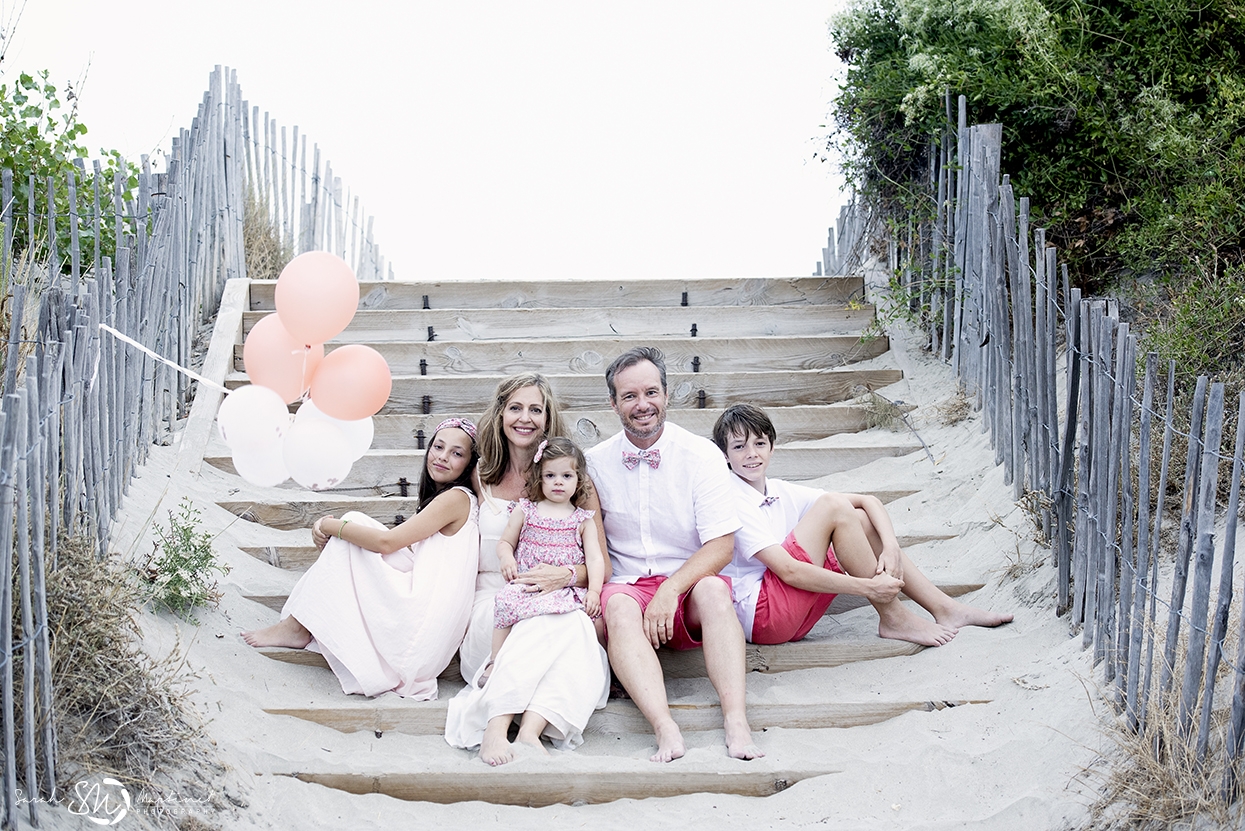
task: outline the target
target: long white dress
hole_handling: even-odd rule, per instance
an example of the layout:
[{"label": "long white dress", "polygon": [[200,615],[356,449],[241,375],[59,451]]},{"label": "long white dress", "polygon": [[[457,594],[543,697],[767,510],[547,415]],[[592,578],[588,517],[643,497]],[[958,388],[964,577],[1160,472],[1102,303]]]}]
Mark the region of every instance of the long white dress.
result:
[{"label": "long white dress", "polygon": [[509,519],[510,503],[494,498],[486,486],[480,510],[480,565],[470,626],[460,652],[460,663],[467,686],[449,702],[445,738],[454,747],[471,748],[480,745],[487,722],[496,716],[534,711],[549,721],[544,733],[558,748],[570,750],[582,743],[582,732],[592,712],[606,705],[609,688],[608,658],[604,649],[599,645],[591,619],[581,610],[561,615],[544,615],[516,622],[499,655],[489,679],[482,689],[475,683],[490,653],[493,630],[493,596],[504,583],[496,553],[496,544]]},{"label": "long white dress", "polygon": [[[478,562],[478,508],[474,494],[463,488],[471,498],[470,518],[452,537],[439,533],[385,556],[338,539],[330,539],[318,559],[294,587],[280,615],[295,617],[314,637],[307,649],[323,653],[345,692],[373,696],[390,691],[422,701],[437,698],[437,677],[449,663],[462,639],[470,619],[472,594]],[[351,512],[341,518],[382,529],[384,525],[361,513]]]}]

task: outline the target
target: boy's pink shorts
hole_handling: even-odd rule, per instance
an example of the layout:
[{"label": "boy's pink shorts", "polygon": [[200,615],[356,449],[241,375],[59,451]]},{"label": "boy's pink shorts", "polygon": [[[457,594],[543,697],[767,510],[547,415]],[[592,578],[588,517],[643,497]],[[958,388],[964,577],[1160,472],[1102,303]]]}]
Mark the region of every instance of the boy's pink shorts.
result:
[{"label": "boy's pink shorts", "polygon": [[[659,587],[667,578],[663,576],[641,577],[635,583],[607,583],[603,588],[601,596],[601,606],[603,613],[613,595],[623,594],[632,598],[639,604],[641,613],[645,611]],[[688,650],[702,647],[702,641],[689,632],[685,619],[685,609],[689,592],[680,596],[674,620],[674,632],[671,639],[663,645],[676,650]],[[729,592],[731,585],[730,577],[722,575],[713,575],[725,582]]]},{"label": "boy's pink shorts", "polygon": [[[788,585],[767,569],[763,577],[755,612],[751,642],[757,644],[778,644],[803,639],[824,614],[836,595],[809,591]],[[796,560],[811,563],[811,558],[795,539],[794,532],[790,532],[781,546]],[[833,547],[829,546],[823,567],[842,574],[846,573],[836,558]]]}]

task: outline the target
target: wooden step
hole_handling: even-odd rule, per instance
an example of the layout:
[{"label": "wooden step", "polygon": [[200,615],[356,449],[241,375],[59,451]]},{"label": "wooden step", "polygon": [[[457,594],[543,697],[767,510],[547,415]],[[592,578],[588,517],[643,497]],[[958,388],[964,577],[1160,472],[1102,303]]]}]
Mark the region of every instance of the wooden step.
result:
[{"label": "wooden step", "polygon": [[[705,393],[704,407],[722,407],[748,402],[763,406],[812,405],[840,402],[902,380],[902,371],[895,369],[833,369],[762,372],[668,373],[668,388],[671,408],[698,408],[700,391]],[[482,411],[503,374],[431,378],[418,376],[394,376],[390,396],[381,414],[423,413],[426,402],[430,413],[456,414]],[[559,404],[567,408],[600,408],[608,404],[608,391],[602,375],[548,375]],[[228,377],[225,385],[232,389],[249,383],[244,373],[233,372]]]},{"label": "wooden step", "polygon": [[767,770],[762,760],[746,763],[737,762],[728,770],[698,771],[682,767],[671,771],[654,766],[633,770],[576,770],[571,776],[564,771],[535,771],[518,764],[480,770],[443,772],[425,771],[407,773],[291,772],[285,775],[355,794],[381,794],[404,800],[448,804],[469,801],[542,808],[554,804],[598,804],[623,799],[642,799],[704,793],[717,793],[759,797],[775,794],[803,780],[839,772],[833,768]]},{"label": "wooden step", "polygon": [[[490,309],[386,311],[358,311],[345,331],[332,341],[345,343],[374,341],[427,340],[427,328],[432,326],[436,341],[502,340],[551,338],[672,337],[691,336],[692,325],[697,326],[697,337],[717,338],[808,335],[858,334],[875,319],[875,307],[867,305],[849,308],[829,306],[739,307],[621,307],[573,309]],[[271,312],[244,312],[244,333],[248,333],[257,321]]]},{"label": "wooden step", "polygon": [[[243,519],[281,530],[308,529],[315,520],[324,515],[340,516],[348,511],[357,510],[392,526],[395,515],[407,517],[414,515],[418,500],[413,497],[356,497],[323,494],[307,491],[293,491],[287,494],[279,489],[264,489],[268,493],[280,497],[280,501],[248,500],[219,500],[217,504]],[[885,504],[915,494],[915,490],[888,490],[866,491],[878,498]],[[414,482],[409,492],[414,493]]]},{"label": "wooden step", "polygon": [[[747,339],[697,337],[628,339],[564,340],[435,341],[409,340],[393,342],[370,341],[370,346],[382,354],[392,374],[439,376],[531,372],[556,373],[582,373],[600,376],[615,357],[634,346],[645,345],[660,347],[671,371],[689,372],[824,369],[840,367],[886,353],[890,342],[881,336],[863,338],[853,334],[832,336],[774,337]],[[234,369],[244,371],[242,344],[234,345]],[[325,346],[330,353],[339,343]]]},{"label": "wooden step", "polygon": [[[889,442],[875,445],[844,447],[777,448],[773,454],[770,471],[773,476],[792,481],[801,481],[856,468],[880,459],[902,456],[921,450],[919,444],[896,437]],[[410,483],[418,482],[425,454],[423,450],[374,450],[355,461],[348,475],[334,490],[395,489],[399,476],[405,476]],[[230,455],[207,455],[205,461],[226,473],[236,473]],[[289,482],[288,489],[301,488],[295,483]]]},{"label": "wooden step", "polygon": [[[371,732],[381,735],[391,732],[413,735],[444,735],[448,700],[417,702],[386,696],[378,699],[356,701],[344,698],[323,704],[264,707],[266,713],[293,717],[327,726],[344,733]],[[909,712],[927,712],[984,701],[876,701],[854,702],[833,700],[795,704],[748,703],[748,719],[753,731],[773,728],[796,729],[845,728],[878,723]],[[647,720],[630,700],[611,700],[604,709],[594,712],[585,729],[588,734],[611,734],[643,733],[650,729]],[[686,731],[708,731],[722,729],[721,707],[714,703],[670,704],[671,712],[680,729]]]},{"label": "wooden step", "polygon": [[[589,279],[566,281],[531,281],[489,280],[413,282],[381,281],[360,281],[360,310],[418,310],[427,305],[434,309],[503,308],[596,308],[604,306],[681,306],[686,291],[688,307],[705,306],[839,304],[861,297],[864,283],[860,277],[798,277],[794,278],[759,278],[660,280],[644,279],[620,281]],[[274,310],[275,281],[255,281],[250,284],[250,310]]]},{"label": "wooden step", "polygon": [[[848,663],[912,655],[925,648],[911,643],[879,638],[845,638],[822,640],[807,638],[803,641],[778,645],[746,644],[746,670],[750,672],[774,673],[821,667],[833,667]],[[679,652],[663,648],[657,652],[666,678],[694,678],[706,676],[703,654],[699,649]],[[306,666],[329,668],[321,654],[304,650],[269,647],[258,650],[272,660]]]}]

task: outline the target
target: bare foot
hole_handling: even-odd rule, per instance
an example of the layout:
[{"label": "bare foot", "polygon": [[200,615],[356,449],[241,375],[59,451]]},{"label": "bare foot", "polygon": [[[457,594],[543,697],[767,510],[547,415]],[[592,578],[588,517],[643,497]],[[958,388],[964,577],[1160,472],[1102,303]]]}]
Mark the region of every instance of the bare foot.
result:
[{"label": "bare foot", "polygon": [[300,649],[305,648],[312,639],[311,633],[294,618],[291,616],[281,619],[277,624],[265,628],[241,633],[245,642],[253,647],[286,647]]},{"label": "bare foot", "polygon": [[541,755],[548,756],[549,754],[538,735],[534,737],[527,736],[521,730],[516,739],[515,745],[522,744],[525,750],[530,749],[537,752]]},{"label": "bare foot", "polygon": [[956,601],[944,612],[935,616],[939,623],[954,628],[969,626],[996,627],[1012,621],[1014,616],[1009,613],[1001,613],[984,610]]},{"label": "bare foot", "polygon": [[743,760],[749,760],[762,757],[766,754],[754,744],[749,726],[745,717],[728,718],[724,722],[726,744],[728,755],[732,758]]},{"label": "bare foot", "polygon": [[682,757],[685,753],[685,747],[681,732],[672,719],[667,725],[656,727],[654,731],[657,741],[658,751],[650,757],[650,761],[659,762],[669,762]]},{"label": "bare foot", "polygon": [[880,637],[905,641],[925,646],[941,646],[951,641],[958,632],[957,628],[923,618],[903,608],[896,601],[894,610],[879,621],[878,633]]},{"label": "bare foot", "polygon": [[507,737],[510,717],[501,717],[490,720],[483,737],[478,757],[489,766],[496,766],[508,763],[514,759],[513,748]]},{"label": "bare foot", "polygon": [[491,675],[493,669],[494,661],[490,658],[486,665],[477,682],[478,688],[483,688],[487,683]]}]

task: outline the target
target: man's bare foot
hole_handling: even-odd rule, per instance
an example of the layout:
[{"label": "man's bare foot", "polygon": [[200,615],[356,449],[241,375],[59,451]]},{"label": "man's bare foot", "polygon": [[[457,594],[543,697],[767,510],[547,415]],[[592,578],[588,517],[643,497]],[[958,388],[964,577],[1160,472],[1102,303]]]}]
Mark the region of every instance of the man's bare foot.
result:
[{"label": "man's bare foot", "polygon": [[[509,721],[505,716],[500,719],[491,720],[484,734],[479,751],[479,757],[482,761],[491,766],[496,766],[508,763],[514,759],[513,748],[507,736]],[[496,728],[493,722],[498,722]]]},{"label": "man's bare foot", "polygon": [[878,631],[879,637],[905,641],[925,646],[941,646],[951,641],[958,632],[957,628],[923,618],[905,609],[896,602],[890,614],[883,616],[879,623]]},{"label": "man's bare foot", "polygon": [[754,744],[749,726],[745,718],[729,718],[724,721],[726,748],[730,757],[742,760],[749,760],[759,758],[766,755]]},{"label": "man's bare foot", "polygon": [[311,633],[291,616],[287,616],[274,625],[264,628],[241,633],[245,642],[252,647],[284,647],[300,649],[305,648],[312,639]]},{"label": "man's bare foot", "polygon": [[658,747],[657,752],[650,757],[650,761],[659,762],[669,762],[682,757],[685,753],[685,746],[681,732],[672,719],[668,724],[658,727],[654,729]]},{"label": "man's bare foot", "polygon": [[521,730],[516,739],[515,745],[522,744],[525,751],[529,749],[547,757],[549,754],[538,735],[534,737],[525,735]]},{"label": "man's bare foot", "polygon": [[943,625],[955,628],[966,626],[996,627],[1011,622],[1014,616],[1009,613],[1001,613],[980,609],[954,600],[948,610],[940,614],[935,615],[937,621]]}]

